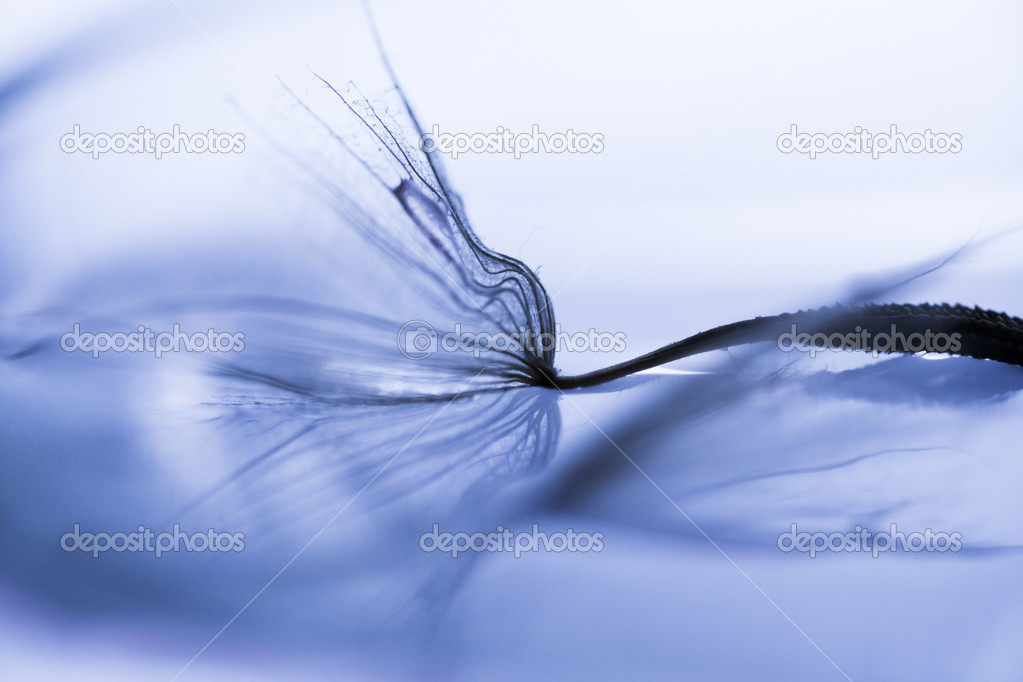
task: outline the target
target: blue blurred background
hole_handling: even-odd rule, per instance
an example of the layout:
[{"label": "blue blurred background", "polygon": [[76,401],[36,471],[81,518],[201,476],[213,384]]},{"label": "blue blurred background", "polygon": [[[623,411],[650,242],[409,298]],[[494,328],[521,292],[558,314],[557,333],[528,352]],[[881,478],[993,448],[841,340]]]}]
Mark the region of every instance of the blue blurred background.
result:
[{"label": "blue blurred background", "polygon": [[[585,393],[523,389],[446,401],[373,404],[366,396],[399,394],[430,379],[427,371],[396,356],[393,337],[403,322],[442,314],[437,289],[413,266],[403,272],[353,221],[344,197],[375,213],[385,197],[301,103],[367,155],[376,144],[311,73],[343,87],[348,81],[402,122],[360,4],[170,2],[41,3],[6,7],[0,34],[0,525],[0,677],[15,679],[837,679],[1015,680],[1023,669],[1020,511],[1019,368],[961,358],[792,357],[768,345],[714,353]],[[567,372],[588,371],[732,320],[842,302],[951,302],[1022,314],[1023,92],[1019,5],[1011,3],[721,4],[525,2],[509,7],[445,1],[378,3],[373,10],[390,59],[423,127],[470,134],[498,129],[600,132],[606,141],[600,154],[466,154],[444,165],[482,241],[539,272],[563,329],[626,333],[624,353],[561,353],[556,364]],[[246,333],[245,373],[204,354],[65,354],[57,340],[76,323],[94,330],[209,328]],[[802,555],[778,551],[776,539],[792,525],[828,532],[927,528],[963,534],[960,553]],[[418,538],[435,524],[454,532],[572,528],[604,535],[600,553],[468,554],[456,558],[421,551]],[[89,132],[208,130],[245,134],[243,154],[89,155],[62,152],[58,141],[76,125]],[[182,527],[246,533],[243,553],[63,553],[58,540],[77,523],[97,533]],[[963,136],[958,154],[782,155],[775,141],[794,124],[809,132],[942,131]]]}]

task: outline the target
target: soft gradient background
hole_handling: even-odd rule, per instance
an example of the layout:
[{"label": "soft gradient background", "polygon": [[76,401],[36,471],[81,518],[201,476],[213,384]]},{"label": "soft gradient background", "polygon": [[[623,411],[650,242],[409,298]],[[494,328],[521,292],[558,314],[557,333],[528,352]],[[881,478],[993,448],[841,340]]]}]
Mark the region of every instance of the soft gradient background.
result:
[{"label": "soft gradient background", "polygon": [[[283,82],[340,131],[358,135],[309,73],[383,95],[388,85],[358,3],[202,3],[183,2],[8,5],[0,29],[0,528],[0,677],[15,679],[828,679],[1015,680],[1023,669],[1020,511],[1020,369],[965,359],[790,357],[769,346],[714,354],[597,391],[561,396],[537,390],[443,405],[347,408],[313,407],[271,390],[255,395],[210,372],[204,358],[65,355],[55,341],[75,323],[247,330],[256,360],[314,376],[358,361],[359,329],[331,347],[330,325],[308,311],[340,303],[396,320],[417,319],[431,292],[413,292],[311,189],[301,166],[331,169],[318,155],[328,140],[285,94]],[[539,271],[563,328],[627,333],[626,354],[559,354],[565,371],[586,371],[733,320],[843,301],[954,302],[1022,314],[1023,184],[1021,9],[1016,3],[683,4],[393,2],[374,5],[391,61],[424,127],[470,133],[497,129],[601,132],[607,147],[600,155],[467,155],[445,165],[481,238]],[[57,540],[76,523],[108,532],[175,523],[246,532],[247,550],[237,555],[65,555]],[[420,552],[417,539],[433,525],[471,532],[506,527],[603,532],[606,548],[599,554],[472,555],[453,558]],[[778,551],[775,538],[794,522],[809,530],[932,529],[964,534],[959,554],[799,556]],[[93,133],[136,129],[245,132],[248,145],[241,155],[67,156],[57,143],[76,124]],[[852,129],[959,132],[965,148],[956,155],[784,155],[774,143],[794,123],[807,132],[848,132]],[[283,326],[264,309],[236,307],[233,297],[257,294],[304,302]],[[259,340],[291,333],[308,341],[291,358]],[[221,489],[217,483],[257,456],[268,458],[249,476]],[[219,492],[197,509],[187,504],[212,488]],[[361,191],[334,174],[341,192]]]}]

